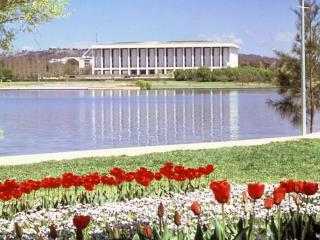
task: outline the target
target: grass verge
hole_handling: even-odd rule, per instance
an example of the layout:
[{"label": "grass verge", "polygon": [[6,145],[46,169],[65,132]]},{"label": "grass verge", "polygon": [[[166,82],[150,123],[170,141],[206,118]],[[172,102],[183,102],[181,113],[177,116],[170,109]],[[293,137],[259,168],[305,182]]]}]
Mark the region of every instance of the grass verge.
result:
[{"label": "grass verge", "polygon": [[256,146],[226,148],[205,150],[187,151],[179,151],[164,153],[158,153],[131,157],[125,156],[117,157],[95,158],[89,158],[61,161],[52,161],[35,164],[15,166],[0,166],[0,179],[15,178],[18,180],[33,179],[40,179],[47,176],[59,176],[65,172],[73,172],[79,174],[84,174],[97,171],[101,173],[106,173],[111,168],[116,166],[121,167],[127,170],[133,170],[141,166],[145,166],[154,170],[159,168],[162,164],[169,161],[187,166],[193,167],[210,163],[216,165],[216,174],[217,178],[225,178],[232,182],[243,183],[254,181],[259,181],[267,183],[277,183],[279,180],[292,178],[302,180],[319,181],[320,161],[320,140],[300,140]]}]

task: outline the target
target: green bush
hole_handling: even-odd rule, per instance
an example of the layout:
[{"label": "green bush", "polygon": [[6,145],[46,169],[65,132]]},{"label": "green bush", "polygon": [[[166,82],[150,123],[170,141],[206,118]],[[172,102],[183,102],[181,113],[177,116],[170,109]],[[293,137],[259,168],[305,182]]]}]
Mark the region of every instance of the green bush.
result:
[{"label": "green bush", "polygon": [[177,81],[186,81],[187,73],[185,70],[177,70],[175,71],[174,72],[174,79]]},{"label": "green bush", "polygon": [[139,87],[141,88],[139,89],[144,89],[149,90],[151,89],[151,85],[150,83],[143,80],[137,80],[136,82],[136,86]]},{"label": "green bush", "polygon": [[244,66],[236,68],[226,68],[210,70],[211,69],[207,67],[203,67],[196,69],[180,70],[176,70],[174,74],[175,81],[189,81],[210,82],[225,82],[229,81],[234,82],[240,82],[244,83],[251,82],[272,82],[274,77],[274,73],[271,69],[263,68],[259,68],[248,66]]},{"label": "green bush", "polygon": [[4,67],[0,67],[0,81],[4,81],[12,79],[13,75],[13,73],[11,69],[9,68]]}]

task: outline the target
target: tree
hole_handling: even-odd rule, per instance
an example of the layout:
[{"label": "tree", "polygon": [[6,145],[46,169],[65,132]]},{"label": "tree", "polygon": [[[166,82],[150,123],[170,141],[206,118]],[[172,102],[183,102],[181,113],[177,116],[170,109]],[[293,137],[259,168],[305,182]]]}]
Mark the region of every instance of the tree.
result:
[{"label": "tree", "polygon": [[0,0],[0,49],[6,50],[10,49],[12,43],[15,38],[16,33],[20,31],[31,32],[35,30],[37,26],[53,19],[53,18],[65,15],[64,11],[67,5],[68,1],[66,0]]},{"label": "tree", "polygon": [[[279,59],[279,67],[277,71],[277,83],[279,87],[278,93],[283,97],[281,99],[276,101],[268,100],[268,103],[272,106],[284,117],[289,119],[295,125],[301,124],[301,115],[302,111],[301,100],[301,23],[301,14],[300,10],[293,10],[293,11],[297,17],[297,28],[298,32],[296,36],[294,45],[290,53],[276,52]],[[307,121],[309,128],[309,132],[314,132],[314,127],[315,115],[316,111],[320,109],[320,4],[318,4],[316,0],[306,0],[305,19],[306,62],[307,96]]]},{"label": "tree", "polygon": [[12,79],[13,74],[11,69],[4,67],[0,67],[0,82]]},{"label": "tree", "polygon": [[64,66],[64,73],[67,75],[75,75],[79,73],[79,63],[76,59],[70,58],[72,59],[68,59]]}]

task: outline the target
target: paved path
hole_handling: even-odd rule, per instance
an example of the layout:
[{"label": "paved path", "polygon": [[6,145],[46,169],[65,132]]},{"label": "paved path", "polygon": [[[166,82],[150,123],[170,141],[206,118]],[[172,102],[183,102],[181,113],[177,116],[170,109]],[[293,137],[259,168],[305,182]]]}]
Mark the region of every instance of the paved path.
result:
[{"label": "paved path", "polygon": [[310,139],[320,139],[320,132],[315,134],[311,134],[304,137],[299,136],[291,137],[271,138],[248,140],[231,141],[223,142],[214,142],[198,143],[186,144],[168,145],[152,146],[138,147],[122,148],[108,149],[94,150],[82,151],[64,152],[41,154],[26,155],[12,156],[8,156],[0,157],[0,165],[16,165],[37,163],[46,161],[55,160],[68,160],[80,158],[91,157],[96,157],[119,156],[124,155],[133,156],[154,153],[167,152],[171,151],[184,150],[189,150],[210,149],[226,147],[241,146],[247,146],[267,144],[273,142],[293,141],[305,138]]}]

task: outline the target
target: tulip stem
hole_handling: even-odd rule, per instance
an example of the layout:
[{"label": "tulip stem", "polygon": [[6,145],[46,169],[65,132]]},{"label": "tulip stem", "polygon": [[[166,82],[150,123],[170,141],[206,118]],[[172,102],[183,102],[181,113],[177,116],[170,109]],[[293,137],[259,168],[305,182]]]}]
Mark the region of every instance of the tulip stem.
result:
[{"label": "tulip stem", "polygon": [[222,215],[223,229],[224,235],[225,233],[225,213],[224,204],[222,204]]},{"label": "tulip stem", "polygon": [[280,204],[278,207],[278,240],[281,240],[281,217]]}]

